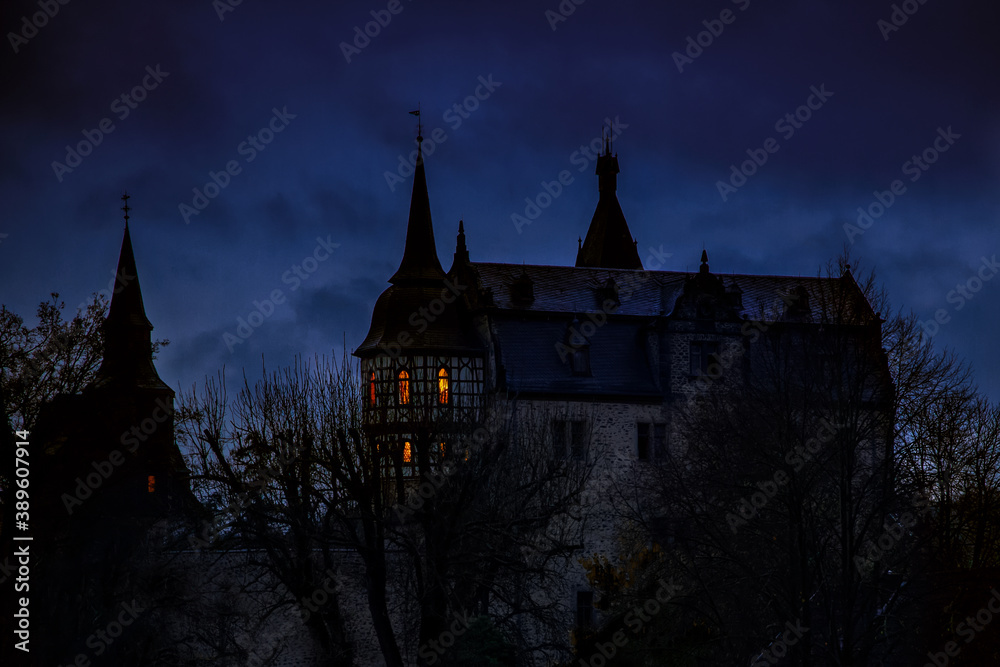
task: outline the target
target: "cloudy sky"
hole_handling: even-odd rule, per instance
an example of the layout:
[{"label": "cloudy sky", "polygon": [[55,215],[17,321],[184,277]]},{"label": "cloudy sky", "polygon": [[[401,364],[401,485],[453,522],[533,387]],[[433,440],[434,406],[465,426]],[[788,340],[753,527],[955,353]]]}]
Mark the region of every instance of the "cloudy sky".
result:
[{"label": "cloudy sky", "polygon": [[[371,308],[401,257],[411,182],[406,163],[414,144],[416,107],[423,113],[428,182],[440,258],[449,267],[458,220],[464,218],[472,260],[571,265],[597,200],[597,185],[587,147],[616,118],[620,200],[645,263],[658,252],[664,270],[694,270],[704,246],[716,272],[812,275],[849,246],[855,262],[876,270],[896,306],[942,322],[933,340],[971,361],[984,392],[999,400],[1000,277],[991,280],[1000,246],[1000,119],[997,82],[999,10],[993,0],[908,0],[899,5],[869,0],[611,2],[607,0],[432,2],[428,0],[294,1],[206,0],[153,3],[16,0],[4,3],[0,124],[0,301],[26,316],[53,290],[73,309],[111,281],[121,240],[121,193],[131,193],[131,227],[147,311],[157,337],[171,339],[157,364],[166,382],[182,390],[225,366],[230,376],[288,364],[295,356],[352,351],[367,331]],[[240,322],[260,310],[248,337],[236,339]]]}]

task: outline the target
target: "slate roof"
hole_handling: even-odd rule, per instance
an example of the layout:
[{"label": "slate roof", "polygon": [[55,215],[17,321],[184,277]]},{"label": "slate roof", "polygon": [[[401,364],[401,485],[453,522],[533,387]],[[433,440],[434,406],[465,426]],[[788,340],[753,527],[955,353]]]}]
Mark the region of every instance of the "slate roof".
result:
[{"label": "slate roof", "polygon": [[[598,291],[610,277],[619,289],[621,304],[615,311],[618,316],[654,317],[671,315],[688,279],[695,277],[695,273],[667,271],[639,271],[614,269],[473,262],[472,266],[478,274],[483,288],[491,290],[496,307],[502,310],[539,313],[592,313],[600,310]],[[851,278],[832,278],[731,274],[716,274],[728,289],[737,288],[742,291],[743,308],[740,314],[748,319],[760,319],[761,314],[780,315],[781,296],[801,286],[808,295],[811,321],[822,321],[825,308],[838,302],[837,291],[846,288],[851,296],[852,309],[859,317],[859,321],[869,321],[872,316],[870,308]],[[534,300],[529,304],[518,306],[511,297],[510,284],[524,273],[533,282]]]},{"label": "slate roof", "polygon": [[[521,394],[561,394],[592,398],[615,395],[656,401],[663,396],[663,389],[657,386],[659,364],[647,356],[648,325],[659,319],[671,317],[688,283],[698,274],[668,271],[650,272],[612,269],[490,263],[472,263],[483,288],[492,291],[493,305],[490,310],[499,362],[503,368],[507,389]],[[780,296],[798,290],[806,295],[807,307],[796,315],[797,321],[822,322],[825,310],[838,303],[849,303],[849,309],[860,315],[859,322],[874,322],[874,316],[849,273],[840,278],[738,275],[720,276],[727,292],[742,291],[741,318],[771,321],[782,317],[785,305]],[[569,327],[576,317],[579,326],[591,320],[586,314],[598,314],[610,278],[618,288],[620,304],[604,324],[590,330],[590,376],[573,375],[572,366],[560,357],[558,344],[567,344]],[[525,276],[532,282],[534,299],[530,303],[514,299],[509,286]],[[846,289],[849,299],[836,299],[837,294]]]}]

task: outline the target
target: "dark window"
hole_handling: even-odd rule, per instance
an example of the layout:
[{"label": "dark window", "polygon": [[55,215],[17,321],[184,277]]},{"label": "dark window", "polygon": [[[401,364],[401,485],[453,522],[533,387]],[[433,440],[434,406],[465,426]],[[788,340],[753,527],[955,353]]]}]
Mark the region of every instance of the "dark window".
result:
[{"label": "dark window", "polygon": [[573,350],[571,360],[573,376],[591,376],[590,355],[590,345],[583,345]]},{"label": "dark window", "polygon": [[709,375],[709,371],[712,364],[718,363],[718,343],[713,341],[695,341],[690,344],[690,372],[691,376]]},{"label": "dark window", "polygon": [[553,444],[553,458],[557,460],[564,460],[568,458],[577,461],[585,461],[587,457],[587,444],[588,436],[585,421],[555,420],[553,424],[552,440]]},{"label": "dark window", "polygon": [[666,453],[666,424],[662,423],[637,423],[637,458],[641,461],[646,461],[662,459]]},{"label": "dark window", "polygon": [[593,600],[593,592],[589,591],[577,591],[576,627],[579,629],[588,629],[593,627],[594,622],[593,613],[594,609]]}]

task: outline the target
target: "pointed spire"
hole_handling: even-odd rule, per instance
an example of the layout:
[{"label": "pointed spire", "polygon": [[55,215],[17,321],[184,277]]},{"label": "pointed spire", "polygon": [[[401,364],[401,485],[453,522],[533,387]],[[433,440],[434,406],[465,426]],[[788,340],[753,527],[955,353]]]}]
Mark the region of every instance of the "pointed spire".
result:
[{"label": "pointed spire", "polygon": [[417,140],[418,149],[403,258],[396,272],[388,281],[393,284],[409,281],[442,280],[445,274],[440,264],[436,251],[421,145],[422,137],[418,135]]},{"label": "pointed spire", "polygon": [[157,375],[152,359],[151,332],[153,328],[145,313],[128,221],[127,193],[123,197],[126,222],[108,315],[104,323],[104,356],[94,384],[122,383],[136,387],[169,389]]},{"label": "pointed spire", "polygon": [[423,137],[417,135],[417,165],[413,173],[413,193],[410,197],[410,217],[406,224],[406,244],[403,249],[403,258],[389,282],[394,285],[401,282],[410,281],[439,280],[444,279],[444,271],[437,256],[437,248],[434,244],[434,226],[431,222],[431,207],[430,200],[427,196],[427,177],[424,171],[424,158],[422,149]]},{"label": "pointed spire", "polygon": [[464,222],[460,219],[456,243],[456,251],[454,255],[454,263],[457,264],[461,263],[464,264],[469,262],[469,254],[466,242],[466,238],[464,228]]},{"label": "pointed spire", "polygon": [[643,269],[636,247],[636,242],[632,237],[616,194],[617,184],[617,175],[620,171],[617,156],[612,154],[610,131],[606,134],[602,131],[603,143],[603,152],[598,158],[595,172],[599,178],[599,201],[582,247],[578,251],[576,266],[627,269]]},{"label": "pointed spire", "polygon": [[708,262],[708,257],[707,250],[704,248],[701,257],[701,265],[698,273],[705,274],[710,273]]}]

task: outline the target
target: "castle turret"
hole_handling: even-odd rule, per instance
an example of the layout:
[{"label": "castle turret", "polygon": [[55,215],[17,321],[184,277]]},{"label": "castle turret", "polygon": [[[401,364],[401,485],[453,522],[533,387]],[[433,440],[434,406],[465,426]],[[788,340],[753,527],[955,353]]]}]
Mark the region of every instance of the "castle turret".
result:
[{"label": "castle turret", "polygon": [[[417,442],[429,431],[438,429],[442,423],[460,423],[471,418],[483,390],[483,367],[484,351],[463,304],[468,286],[458,273],[448,277],[441,267],[435,246],[424,163],[418,135],[418,150],[403,257],[387,288],[376,302],[368,335],[353,354],[360,358],[365,385],[365,422],[373,437],[386,439],[398,462],[405,467],[415,463]],[[456,261],[468,261],[463,227]]]},{"label": "castle turret", "polygon": [[584,242],[578,250],[576,266],[594,268],[643,269],[635,244],[616,194],[617,186],[617,175],[620,171],[617,155],[612,155],[610,137],[605,137],[603,153],[598,158],[595,172],[599,178],[599,200]]}]

